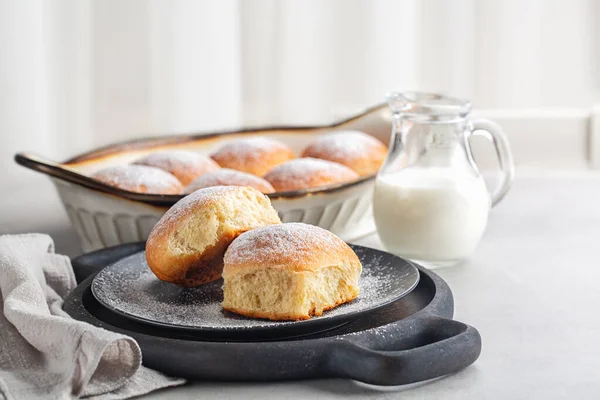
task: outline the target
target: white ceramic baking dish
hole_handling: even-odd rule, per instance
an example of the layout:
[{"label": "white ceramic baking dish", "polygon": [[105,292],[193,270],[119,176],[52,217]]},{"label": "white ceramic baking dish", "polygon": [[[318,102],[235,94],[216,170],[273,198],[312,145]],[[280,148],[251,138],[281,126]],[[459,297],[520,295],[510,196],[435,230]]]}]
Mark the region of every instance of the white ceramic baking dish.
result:
[{"label": "white ceramic baking dish", "polygon": [[[82,250],[89,251],[114,245],[145,240],[155,224],[168,208],[182,197],[178,195],[158,195],[134,193],[108,186],[88,177],[95,171],[110,165],[126,164],[141,156],[160,149],[187,149],[200,152],[207,155],[226,142],[242,137],[257,135],[272,137],[281,140],[298,153],[317,135],[334,130],[360,130],[376,137],[387,144],[391,133],[391,115],[387,106],[382,104],[371,108],[360,114],[331,125],[308,127],[275,127],[203,134],[172,136],[131,141],[112,145],[91,151],[60,163],[53,162],[31,154],[19,153],[14,158],[18,164],[50,176],[81,242]],[[272,203],[284,222],[304,222],[320,226],[333,232],[346,240],[351,240],[372,232],[374,228],[371,209],[371,199],[374,176],[368,176],[354,182],[314,189],[269,194]]]}]

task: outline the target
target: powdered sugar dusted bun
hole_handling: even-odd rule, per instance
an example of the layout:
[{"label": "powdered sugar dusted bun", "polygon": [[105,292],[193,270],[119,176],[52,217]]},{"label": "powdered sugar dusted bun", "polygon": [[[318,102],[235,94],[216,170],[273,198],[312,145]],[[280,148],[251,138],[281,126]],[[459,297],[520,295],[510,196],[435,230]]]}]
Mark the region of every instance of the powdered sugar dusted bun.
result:
[{"label": "powdered sugar dusted bun", "polygon": [[276,167],[267,173],[264,177],[274,188],[277,191],[288,191],[319,187],[358,179],[359,175],[351,169],[338,163],[312,158],[299,158],[287,162]]},{"label": "powdered sugar dusted bun", "polygon": [[206,173],[195,180],[184,189],[184,194],[191,193],[196,190],[203,188],[215,186],[250,186],[264,193],[272,193],[275,191],[269,182],[261,178],[251,174],[226,168],[220,168],[218,170]]},{"label": "powdered sugar dusted bun", "polygon": [[152,153],[135,161],[134,164],[151,166],[162,169],[174,175],[184,186],[188,184],[198,177],[208,172],[216,170],[220,168],[218,164],[210,158],[201,154],[195,152],[183,150],[172,150],[170,151],[163,151]]},{"label": "powdered sugar dusted bun", "polygon": [[307,319],[314,315],[321,315],[324,311],[354,299],[359,293],[358,283],[362,268],[360,261],[351,248],[334,234],[321,228],[301,223],[287,223],[259,228],[245,233],[232,242],[224,256],[223,284],[224,296],[223,307],[227,310],[247,316],[280,320],[294,320]]},{"label": "powdered sugar dusted bun", "polygon": [[249,138],[239,139],[225,145],[210,156],[222,167],[237,170],[253,174],[257,176],[262,176],[274,167],[295,157],[294,153],[289,147],[277,140],[265,137],[253,137]]},{"label": "powdered sugar dusted bun", "polygon": [[377,173],[387,154],[387,147],[374,137],[365,133],[358,131],[340,131],[323,135],[314,140],[302,153],[302,157],[312,157],[340,163],[352,169],[361,176]]},{"label": "powdered sugar dusted bun", "polygon": [[130,191],[139,193],[158,194],[179,194],[184,187],[175,176],[161,169],[153,167],[138,165],[124,165],[109,167],[98,171],[92,175],[92,178],[111,186]]},{"label": "powdered sugar dusted bun", "polygon": [[220,278],[223,266],[223,256],[231,241],[243,232],[267,225],[280,223],[279,217],[267,197],[252,187],[218,186],[198,190],[185,197],[168,210],[151,231],[146,244],[146,259],[150,268],[159,279],[187,287],[192,287]]}]

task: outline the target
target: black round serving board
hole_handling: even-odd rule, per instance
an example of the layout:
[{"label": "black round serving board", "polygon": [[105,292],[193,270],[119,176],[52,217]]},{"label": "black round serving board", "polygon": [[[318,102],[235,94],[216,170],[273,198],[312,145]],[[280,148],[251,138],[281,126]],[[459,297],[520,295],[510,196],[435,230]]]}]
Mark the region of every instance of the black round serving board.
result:
[{"label": "black round serving board", "polygon": [[283,337],[267,332],[244,335],[232,339],[208,334],[198,334],[148,325],[121,316],[100,305],[91,293],[90,286],[95,273],[113,262],[142,250],[145,246],[141,243],[113,247],[84,255],[73,260],[74,270],[80,284],[66,299],[63,308],[71,317],[135,338],[142,350],[144,365],[170,375],[192,379],[230,381],[264,381],[335,377],[353,379],[375,385],[401,385],[430,379],[453,373],[473,363],[479,356],[481,349],[481,339],[477,329],[453,320],[453,296],[447,284],[434,273],[419,266],[420,282],[411,293],[390,305],[362,316],[344,325],[325,331],[300,333]]},{"label": "black round serving board", "polygon": [[370,313],[395,301],[408,294],[418,284],[419,272],[413,264],[401,258],[385,252],[359,246],[351,245],[361,262],[362,271],[359,283],[361,289],[358,298],[310,319],[299,321],[271,321],[263,319],[249,318],[222,310],[222,279],[192,288],[184,288],[159,280],[148,267],[144,250],[123,258],[101,270],[95,277],[91,285],[92,293],[97,301],[105,307],[116,313],[137,321],[165,328],[186,330],[202,335],[211,334],[225,338],[247,337],[248,334],[270,334],[281,337],[326,330],[343,325],[366,313]]}]

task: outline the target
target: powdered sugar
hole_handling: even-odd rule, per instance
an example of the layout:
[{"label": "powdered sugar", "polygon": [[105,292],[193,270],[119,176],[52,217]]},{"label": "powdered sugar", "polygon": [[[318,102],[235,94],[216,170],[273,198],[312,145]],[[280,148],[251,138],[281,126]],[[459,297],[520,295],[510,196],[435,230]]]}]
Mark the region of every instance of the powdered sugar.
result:
[{"label": "powdered sugar", "polygon": [[220,166],[246,172],[251,173],[257,176],[262,176],[275,166],[280,164],[295,157],[295,155],[291,149],[284,144],[274,139],[266,137],[250,137],[233,141],[226,144],[210,156],[220,165]]},{"label": "powdered sugar", "polygon": [[219,198],[225,197],[239,191],[245,192],[243,191],[254,190],[246,187],[224,186],[217,186],[200,189],[186,196],[173,205],[161,218],[155,226],[153,230],[161,231],[162,230],[179,219],[182,213],[188,212],[192,204],[205,202],[206,203],[212,202]]},{"label": "powdered sugar", "polygon": [[349,181],[359,178],[358,174],[349,168],[338,163],[312,158],[298,158],[279,165],[269,171],[264,178],[271,183],[276,190],[295,190]]},{"label": "powdered sugar", "polygon": [[201,169],[203,173],[219,169],[219,165],[210,158],[204,155],[195,152],[184,150],[172,150],[170,151],[165,151],[155,152],[135,161],[133,164],[153,166],[164,170],[171,171],[175,169],[183,169],[188,168]]},{"label": "powdered sugar", "polygon": [[263,179],[254,175],[240,171],[224,168],[222,168],[215,171],[209,172],[201,176],[195,180],[185,188],[184,193],[190,193],[201,188],[217,186],[250,186],[264,193],[272,193],[274,190],[270,183]]},{"label": "powdered sugar", "polygon": [[235,264],[256,263],[262,260],[281,260],[286,263],[290,258],[296,262],[311,261],[315,256],[320,257],[319,249],[327,251],[333,251],[347,246],[344,242],[332,233],[322,228],[312,225],[301,223],[286,223],[262,227],[244,233],[234,240],[227,250],[224,259],[226,264]]},{"label": "powdered sugar", "polygon": [[226,144],[214,153],[212,157],[225,157],[253,159],[258,159],[262,158],[264,153],[270,153],[278,151],[278,150],[291,151],[285,144],[277,140],[271,138],[260,136],[255,137],[245,138],[236,140]]},{"label": "powdered sugar", "polygon": [[182,186],[175,176],[161,169],[153,167],[141,165],[123,165],[105,168],[95,173],[92,177],[108,185],[135,192],[143,193],[166,194],[178,194],[182,191]]},{"label": "powdered sugar", "polygon": [[337,131],[320,136],[315,140],[303,151],[303,156],[322,158],[341,162],[345,160],[349,161],[363,157],[375,148],[381,149],[385,152],[385,146],[378,140],[372,136],[359,131]]},{"label": "powdered sugar", "polygon": [[272,321],[247,318],[223,311],[221,304],[222,300],[221,281],[212,282],[195,288],[183,288],[158,280],[147,266],[144,251],[123,259],[101,271],[92,282],[93,295],[106,307],[126,316],[150,324],[200,330],[257,330],[268,329],[282,325],[299,326],[315,319],[324,319],[344,316],[357,317],[359,313],[367,312],[396,300],[408,293],[415,287],[418,281],[418,271],[410,264],[399,258],[387,253],[351,245],[364,267],[359,283],[361,290],[358,298],[351,302],[340,306],[308,321]]},{"label": "powdered sugar", "polygon": [[151,166],[159,168],[171,173],[179,179],[183,185],[186,185],[198,177],[207,172],[219,169],[220,167],[214,160],[204,155],[195,152],[182,150],[174,150],[170,151],[163,151],[152,153],[142,158],[135,161],[134,164]]}]

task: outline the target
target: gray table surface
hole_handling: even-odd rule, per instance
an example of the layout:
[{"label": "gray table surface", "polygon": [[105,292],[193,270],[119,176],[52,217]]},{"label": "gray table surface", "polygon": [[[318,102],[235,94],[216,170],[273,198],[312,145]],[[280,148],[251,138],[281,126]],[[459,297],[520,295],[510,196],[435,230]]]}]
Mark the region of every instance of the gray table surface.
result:
[{"label": "gray table surface", "polygon": [[[479,328],[483,341],[482,355],[474,365],[456,374],[417,387],[385,389],[373,388],[349,380],[321,380],[259,384],[198,382],[178,388],[154,393],[144,398],[195,399],[307,398],[324,399],[341,397],[354,398],[451,399],[546,399],[550,398],[599,399],[600,394],[600,263],[597,256],[600,245],[600,173],[576,172],[546,173],[521,173],[507,198],[492,211],[484,238],[471,258],[462,265],[437,271],[452,288],[456,303],[455,318]],[[50,183],[40,178],[35,186],[11,191],[0,198],[0,233],[37,232],[49,233],[55,240],[57,252],[73,256],[80,253],[76,237]],[[372,247],[380,247],[378,237],[370,236],[357,242]]]}]

